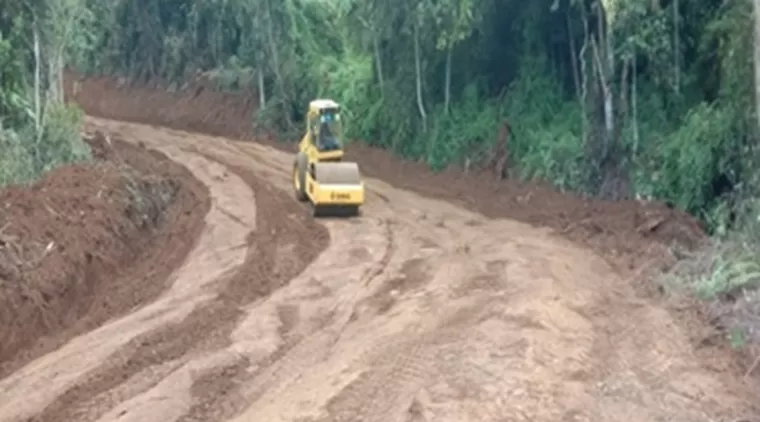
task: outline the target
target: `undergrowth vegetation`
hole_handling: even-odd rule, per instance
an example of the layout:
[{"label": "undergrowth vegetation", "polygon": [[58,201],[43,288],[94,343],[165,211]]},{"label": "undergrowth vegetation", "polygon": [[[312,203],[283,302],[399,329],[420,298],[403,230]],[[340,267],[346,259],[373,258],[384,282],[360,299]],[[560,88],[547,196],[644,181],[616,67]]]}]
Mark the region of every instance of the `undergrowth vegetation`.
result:
[{"label": "undergrowth vegetation", "polygon": [[[449,166],[482,167],[495,162],[507,162],[509,177],[547,180],[566,192],[612,199],[633,197],[666,201],[703,219],[716,237],[708,258],[698,258],[703,269],[697,276],[680,276],[702,296],[715,297],[757,285],[757,259],[752,252],[760,243],[757,215],[758,123],[756,108],[753,50],[753,2],[749,0],[532,0],[412,0],[90,0],[36,1],[34,11],[19,0],[10,0],[11,9],[0,11],[0,115],[6,116],[0,138],[7,153],[0,160],[0,182],[30,179],[51,165],[85,156],[69,126],[77,118],[55,102],[41,109],[33,104],[34,74],[42,74],[46,99],[57,98],[57,78],[64,63],[84,72],[115,74],[136,80],[162,80],[175,86],[202,72],[227,91],[253,85],[258,93],[260,106],[254,124],[279,132],[281,139],[297,139],[307,102],[316,97],[332,97],[343,105],[348,136],[428,164],[434,171]],[[43,60],[35,60],[32,45],[42,39]]]},{"label": "undergrowth vegetation", "polygon": [[70,25],[76,25],[72,12],[61,8],[61,4],[40,2],[37,8],[28,7],[22,3],[11,1],[0,6],[0,187],[10,184],[26,183],[35,180],[44,172],[63,164],[89,159],[90,151],[80,137],[79,130],[82,114],[77,108],[64,104],[62,88],[65,53],[70,47],[67,35],[63,35],[55,22],[62,17],[69,17]]},{"label": "undergrowth vegetation", "polygon": [[728,230],[724,227],[718,228],[716,234],[701,248],[690,253],[662,276],[660,281],[669,293],[679,296],[685,294],[692,295],[708,304],[707,310],[712,320],[719,321],[725,329],[726,340],[734,347],[743,348],[748,345],[757,348],[760,344],[760,260],[757,252],[760,245],[760,200],[744,200],[736,211],[736,221],[734,229]]}]

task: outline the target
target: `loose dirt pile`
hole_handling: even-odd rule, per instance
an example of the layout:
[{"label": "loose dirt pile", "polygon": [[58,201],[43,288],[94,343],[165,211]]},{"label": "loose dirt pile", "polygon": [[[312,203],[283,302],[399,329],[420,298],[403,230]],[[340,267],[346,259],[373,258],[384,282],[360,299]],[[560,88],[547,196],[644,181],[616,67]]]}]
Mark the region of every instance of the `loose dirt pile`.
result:
[{"label": "loose dirt pile", "polygon": [[[388,152],[356,143],[349,150],[350,158],[359,162],[364,174],[387,181],[395,186],[462,205],[491,217],[503,217],[555,229],[572,240],[586,244],[615,264],[624,272],[670,264],[675,260],[670,247],[692,248],[704,239],[704,233],[698,222],[689,215],[659,204],[635,201],[605,202],[574,197],[534,183],[494,180],[493,176],[475,173],[466,174],[457,169],[433,174],[422,164],[401,160]],[[69,100],[77,102],[87,113],[95,116],[168,127],[242,139],[251,139],[282,149],[292,150],[295,146],[256,136],[251,123],[255,108],[254,93],[214,93],[211,83],[199,81],[175,92],[169,92],[156,84],[135,86],[111,77],[84,78],[68,73],[66,86]]]},{"label": "loose dirt pile", "polygon": [[[92,115],[128,121],[147,123],[177,128],[220,136],[243,138],[250,136],[253,115],[257,95],[249,92],[227,93],[218,92],[213,83],[201,78],[179,90],[162,89],[158,83],[137,86],[121,78],[105,77],[83,79],[70,72],[66,74],[65,85],[68,100],[86,100],[81,104],[86,111],[94,111]],[[97,92],[110,94],[105,96],[98,96]],[[114,103],[115,94],[118,98],[118,102]],[[198,105],[213,105],[211,108]],[[137,95],[124,95],[129,92]]]},{"label": "loose dirt pile", "polygon": [[203,227],[203,219],[210,205],[207,189],[184,168],[158,153],[98,135],[89,140],[96,160],[93,164],[68,166],[57,169],[30,187],[15,186],[0,191],[0,313],[0,379],[28,361],[55,348],[73,336],[89,330],[154,298],[166,288],[166,276],[184,260]]}]

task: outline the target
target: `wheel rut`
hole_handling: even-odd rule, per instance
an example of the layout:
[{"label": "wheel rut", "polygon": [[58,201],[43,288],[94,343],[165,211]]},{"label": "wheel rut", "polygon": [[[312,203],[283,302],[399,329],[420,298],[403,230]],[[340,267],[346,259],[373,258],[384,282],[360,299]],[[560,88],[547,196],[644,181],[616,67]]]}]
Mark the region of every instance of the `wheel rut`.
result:
[{"label": "wheel rut", "polygon": [[214,283],[218,276],[238,266],[244,260],[245,250],[235,249],[246,241],[247,232],[255,227],[250,213],[244,212],[239,208],[253,203],[253,196],[242,180],[231,178],[221,181],[217,179],[225,170],[198,157],[173,151],[170,157],[182,161],[196,177],[213,189],[212,196],[219,200],[219,186],[225,186],[225,194],[229,199],[225,204],[230,212],[249,222],[248,227],[242,227],[219,211],[219,204],[213,204],[205,219],[206,227],[203,231],[198,245],[189,255],[184,265],[172,275],[173,286],[155,302],[130,314],[74,339],[56,351],[34,361],[0,382],[0,420],[25,420],[41,413],[49,406],[56,406],[56,401],[61,398],[66,402],[72,401],[71,395],[64,397],[66,392],[81,385],[89,393],[87,378],[112,357],[117,355],[130,341],[167,325],[177,324],[184,320],[199,306],[210,298],[205,289],[208,284]]},{"label": "wheel rut", "polygon": [[[284,286],[306,268],[328,244],[329,237],[325,229],[314,222],[306,219],[278,218],[298,211],[297,206],[288,196],[257,178],[250,170],[230,166],[229,170],[252,186],[258,197],[267,199],[256,204],[257,227],[265,228],[250,235],[247,261],[228,280],[224,280],[216,303],[220,308],[234,310],[234,315],[221,319],[208,315],[207,320],[216,324],[219,341],[207,350],[189,351],[187,364],[183,368],[186,373],[196,372],[191,378],[190,394],[183,402],[182,408],[165,416],[166,420],[191,421],[219,420],[235,413],[237,408],[235,398],[237,386],[245,380],[247,372],[253,363],[249,357],[235,352],[231,339],[234,332],[247,316],[245,308],[258,301],[265,300],[270,294]],[[129,408],[135,406],[134,400],[146,402],[156,393],[147,390],[124,406],[113,408],[103,420],[111,420],[111,416],[118,416],[123,420]],[[282,246],[294,246],[289,251],[299,258],[286,265],[278,265],[282,261],[276,256]],[[211,365],[207,368],[199,371],[193,363],[205,359],[212,361],[219,360],[224,365]],[[194,333],[202,339],[214,333]],[[147,415],[139,414],[130,419],[136,421]]]},{"label": "wheel rut", "polygon": [[[86,372],[77,372],[65,387],[48,394],[52,404],[40,416],[58,414],[75,421],[241,421],[301,422],[534,421],[538,422],[618,420],[649,422],[656,420],[703,422],[734,419],[749,411],[747,391],[702,368],[688,342],[660,308],[648,302],[630,303],[636,292],[604,260],[548,231],[512,221],[488,218],[448,202],[422,197],[373,179],[362,218],[312,221],[306,209],[291,198],[290,175],[292,156],[263,146],[131,124],[92,119],[87,123],[133,142],[143,141],[190,166],[217,167],[213,183],[221,190],[213,205],[230,211],[249,227],[218,211],[216,224],[237,236],[235,244],[224,244],[215,236],[217,256],[207,249],[208,258],[218,261],[245,248],[248,254],[223,270],[215,265],[214,278],[191,292],[194,301],[182,319],[167,318],[130,344],[122,343]],[[222,195],[230,186],[243,184],[255,194],[256,204]],[[27,369],[26,375],[38,383],[59,378],[48,371],[45,376]],[[217,310],[196,318],[205,328],[186,326],[205,307]],[[6,380],[3,391],[19,398],[22,391]],[[108,370],[109,364],[122,368],[103,373],[100,385],[88,377]],[[2,415],[21,415],[17,408],[0,403],[0,410],[16,409]],[[174,282],[189,288],[192,276]],[[132,368],[120,383],[112,378]]]}]

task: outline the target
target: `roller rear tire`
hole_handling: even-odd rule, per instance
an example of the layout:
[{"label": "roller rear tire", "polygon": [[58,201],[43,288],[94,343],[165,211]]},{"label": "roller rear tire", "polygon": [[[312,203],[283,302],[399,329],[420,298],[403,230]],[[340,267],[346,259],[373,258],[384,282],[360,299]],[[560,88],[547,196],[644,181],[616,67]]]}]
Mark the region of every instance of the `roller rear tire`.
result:
[{"label": "roller rear tire", "polygon": [[300,202],[304,202],[308,200],[306,192],[306,173],[307,161],[306,157],[303,153],[299,153],[297,156],[293,166],[293,182],[296,199]]}]

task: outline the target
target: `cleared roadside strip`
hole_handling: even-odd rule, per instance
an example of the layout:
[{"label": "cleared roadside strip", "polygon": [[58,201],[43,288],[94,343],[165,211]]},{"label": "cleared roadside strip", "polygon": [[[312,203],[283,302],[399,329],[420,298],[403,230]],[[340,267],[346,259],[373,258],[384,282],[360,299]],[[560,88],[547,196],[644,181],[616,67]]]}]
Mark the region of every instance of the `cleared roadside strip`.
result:
[{"label": "cleared roadside strip", "polygon": [[155,302],[133,313],[76,338],[58,350],[36,360],[0,382],[0,421],[23,420],[33,416],[70,388],[82,380],[132,339],[168,324],[178,323],[188,316],[196,307],[214,297],[214,293],[203,288],[243,263],[246,255],[247,236],[256,228],[255,198],[252,190],[241,178],[228,172],[226,167],[175,147],[168,146],[160,150],[185,166],[200,180],[209,187],[212,199],[212,206],[205,219],[206,226],[197,244],[182,267],[172,275],[173,286]]}]

